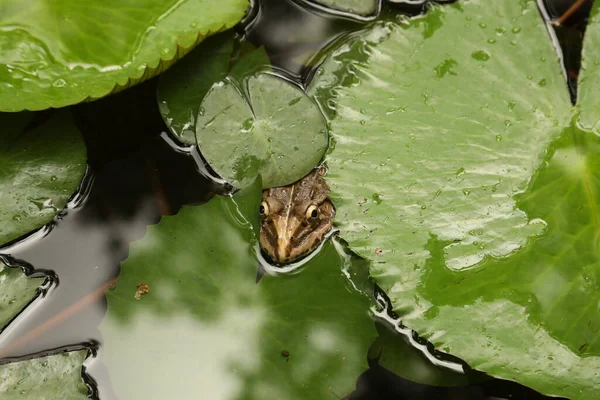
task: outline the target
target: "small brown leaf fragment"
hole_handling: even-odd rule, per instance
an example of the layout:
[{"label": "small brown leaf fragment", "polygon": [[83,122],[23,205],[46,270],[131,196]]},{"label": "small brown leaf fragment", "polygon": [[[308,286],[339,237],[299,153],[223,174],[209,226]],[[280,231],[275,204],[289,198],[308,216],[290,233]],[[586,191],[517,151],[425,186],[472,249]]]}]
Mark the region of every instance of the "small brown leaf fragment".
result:
[{"label": "small brown leaf fragment", "polygon": [[367,198],[364,198],[357,203],[360,207],[361,206],[367,202],[368,201]]},{"label": "small brown leaf fragment", "polygon": [[380,255],[383,254],[383,249],[379,248],[376,248],[375,251],[376,255]]},{"label": "small brown leaf fragment", "polygon": [[286,358],[289,358],[290,354],[289,351],[285,350],[282,350],[281,353],[282,356]]},{"label": "small brown leaf fragment", "polygon": [[135,297],[136,300],[140,300],[142,296],[146,295],[149,291],[149,287],[148,285],[143,283],[139,283],[137,287],[137,290],[134,297]]}]

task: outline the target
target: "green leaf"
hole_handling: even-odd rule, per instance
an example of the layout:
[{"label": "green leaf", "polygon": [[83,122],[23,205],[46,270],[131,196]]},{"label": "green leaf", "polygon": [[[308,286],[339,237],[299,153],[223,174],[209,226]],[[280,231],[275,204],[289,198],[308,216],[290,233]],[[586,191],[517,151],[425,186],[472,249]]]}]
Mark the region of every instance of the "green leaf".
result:
[{"label": "green leaf", "polygon": [[35,297],[38,291],[38,287],[42,284],[43,278],[28,278],[20,269],[7,267],[0,260],[0,331],[2,331],[7,324]]},{"label": "green leaf", "polygon": [[303,91],[282,79],[269,74],[261,74],[247,78],[241,83],[231,78],[213,86],[203,101],[196,124],[196,139],[202,153],[212,168],[223,178],[233,185],[239,188],[245,187],[260,174],[264,187],[283,186],[294,182],[303,177],[320,162],[328,145],[328,137],[325,121],[318,107]]},{"label": "green leaf", "polygon": [[188,52],[208,35],[230,28],[242,19],[249,4],[247,0],[225,0],[217,2],[210,0],[111,0],[89,3],[83,7],[75,0],[48,3],[41,0],[23,2],[2,0],[2,20],[0,27],[0,111],[38,110],[53,107],[60,107],[102,97],[133,85],[160,73]]},{"label": "green leaf", "polygon": [[195,131],[195,121],[202,101],[211,87],[226,78],[229,73],[240,81],[246,76],[255,72],[259,69],[269,65],[269,59],[264,48],[254,49],[240,57],[230,71],[230,62],[234,52],[235,39],[233,32],[229,31],[209,38],[188,55],[160,77],[158,88],[158,101],[162,117],[173,134],[182,142],[186,144],[196,144]]},{"label": "green leaf", "polygon": [[82,378],[82,365],[88,351],[80,351],[66,352],[61,354],[2,365],[0,365],[0,397],[4,400],[34,399],[39,400],[83,400],[88,399],[88,389]]},{"label": "green leaf", "polygon": [[[440,347],[457,355],[468,354],[469,364],[474,368],[508,376],[545,393],[580,399],[595,399],[600,389],[600,320],[598,306],[600,302],[600,261],[598,254],[600,227],[598,207],[600,188],[600,140],[591,133],[569,127],[549,150],[547,159],[534,178],[533,184],[518,199],[517,207],[526,212],[530,219],[543,221],[548,226],[543,236],[536,238],[526,247],[507,258],[488,258],[475,268],[458,274],[443,265],[444,243],[433,237],[428,245],[432,256],[425,267],[427,271],[419,286],[419,294],[431,304],[421,319],[410,316],[404,321],[427,336],[432,335]],[[442,330],[463,331],[462,335],[443,334]],[[464,332],[465,325],[470,325],[469,333]]]},{"label": "green leaf", "polygon": [[[352,250],[372,261],[371,275],[386,292],[404,322],[440,349],[463,359],[473,367],[499,377],[516,380],[544,393],[584,399],[594,399],[600,387],[600,345],[594,341],[600,329],[596,211],[594,194],[598,192],[596,138],[569,128],[573,115],[560,65],[534,1],[502,2],[469,1],[431,10],[427,15],[401,24],[380,24],[348,46],[329,65],[339,69],[323,73],[324,78],[337,80],[331,126],[334,147],[326,159],[340,233]],[[566,160],[552,159],[562,166],[562,173],[535,172],[547,163],[555,148],[568,148]],[[353,51],[369,57],[354,61]],[[324,92],[317,84],[314,94]],[[555,147],[549,145],[563,135]]]},{"label": "green leaf", "polygon": [[[31,127],[27,126],[30,121],[37,123],[37,119],[32,119],[32,113],[0,113],[0,124],[4,130],[0,136],[0,218],[0,245],[13,240],[51,221],[64,206],[78,186],[86,168],[86,148],[69,111],[64,110],[52,114],[49,120]],[[44,117],[38,115],[38,120]]]},{"label": "green leaf", "polygon": [[322,5],[328,8],[350,14],[356,14],[359,16],[364,17],[375,16],[378,10],[380,0],[303,0],[304,2]]},{"label": "green leaf", "polygon": [[582,54],[582,61],[580,74],[579,74],[577,107],[580,113],[578,122],[582,128],[593,132],[598,135],[600,131],[600,83],[597,78],[600,73],[600,3],[594,2],[587,28],[585,33]]},{"label": "green leaf", "polygon": [[[156,226],[150,227],[144,239],[133,245],[129,258],[124,264],[115,289],[108,292],[108,312],[100,328],[105,342],[104,360],[117,395],[129,399],[184,397],[197,392],[208,398],[281,399],[319,399],[344,396],[354,389],[355,379],[367,368],[366,353],[376,333],[368,310],[370,302],[367,297],[354,290],[342,272],[344,260],[329,242],[297,275],[266,275],[256,284],[257,262],[255,256],[257,213],[260,197],[259,185],[253,185],[252,189],[233,198],[215,197],[206,205],[183,208],[176,216],[166,217]],[[143,296],[137,291],[140,283],[148,285],[148,292]]]}]

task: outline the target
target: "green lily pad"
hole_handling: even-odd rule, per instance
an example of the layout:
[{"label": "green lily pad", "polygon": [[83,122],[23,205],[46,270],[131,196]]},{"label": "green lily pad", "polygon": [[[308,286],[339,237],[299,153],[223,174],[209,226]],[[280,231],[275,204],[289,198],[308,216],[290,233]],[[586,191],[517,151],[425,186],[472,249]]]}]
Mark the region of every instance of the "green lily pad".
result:
[{"label": "green lily pad", "polygon": [[323,399],[336,395],[341,398],[353,390],[356,378],[367,368],[366,353],[376,333],[368,310],[370,302],[366,296],[354,290],[342,272],[343,259],[329,242],[297,275],[265,276],[256,284],[257,263],[254,253],[261,187],[255,184],[252,189],[233,198],[215,197],[206,205],[183,208],[176,216],[163,218],[158,226],[150,227],[145,237],[133,245],[129,258],[123,265],[115,289],[107,292],[108,312],[100,327],[105,343],[103,358],[117,396],[131,400],[152,398],[189,397],[196,393],[211,399],[235,398],[254,399]]},{"label": "green lily pad", "polygon": [[195,121],[202,101],[213,85],[231,75],[241,81],[245,75],[250,75],[270,64],[268,56],[264,48],[253,49],[242,56],[234,64],[232,59],[236,42],[233,32],[229,31],[209,38],[188,55],[160,77],[159,82],[157,96],[162,117],[171,131],[178,140],[186,144],[196,144],[195,129]]},{"label": "green lily pad", "polygon": [[90,3],[83,7],[76,1],[49,2],[36,0],[27,2],[4,2],[0,29],[0,111],[38,110],[53,107],[60,107],[102,97],[133,85],[160,73],[188,52],[207,36],[232,27],[242,19],[249,4],[247,0],[225,0],[217,2],[210,0],[127,0],[112,0]]},{"label": "green lily pad", "polygon": [[600,83],[597,78],[600,73],[600,3],[594,2],[587,28],[585,33],[582,54],[582,62],[578,85],[578,109],[580,112],[579,123],[582,128],[593,132],[600,136]]},{"label": "green lily pad", "polygon": [[264,187],[283,186],[294,182],[306,175],[320,162],[328,145],[328,135],[324,118],[314,101],[298,88],[282,79],[270,74],[259,74],[239,82],[231,77],[213,86],[204,99],[196,123],[196,138],[201,152],[215,172],[234,186],[240,188],[246,187],[260,174]]},{"label": "green lily pad", "polygon": [[23,399],[52,400],[58,399],[65,400],[83,400],[88,399],[88,389],[82,378],[82,365],[88,351],[82,350],[53,355],[9,364],[0,365],[0,397],[4,400],[19,400]]},{"label": "green lily pad", "polygon": [[[386,291],[403,323],[433,343],[439,349],[462,358],[475,368],[502,378],[516,380],[544,393],[583,399],[595,398],[600,388],[600,345],[594,341],[600,327],[600,314],[597,309],[600,274],[598,259],[595,195],[600,189],[596,174],[597,137],[571,127],[573,114],[560,64],[534,1],[506,2],[469,1],[431,10],[427,15],[400,24],[383,23],[345,47],[336,60],[326,65],[337,69],[321,76],[337,79],[331,125],[333,149],[327,156],[328,176],[342,237],[347,241],[351,249],[371,261],[371,276]],[[353,61],[353,50],[364,58]],[[312,93],[325,93],[317,86]]]},{"label": "green lily pad", "polygon": [[32,113],[0,113],[0,121],[3,131],[0,135],[0,215],[0,245],[9,242],[50,222],[65,205],[80,183],[86,168],[86,149],[82,138],[68,109],[54,113],[47,121],[29,128],[28,123],[32,121]]},{"label": "green lily pad", "polygon": [[328,8],[350,14],[350,15],[355,14],[361,17],[367,17],[374,16],[378,11],[380,4],[380,0],[302,0],[306,2],[324,6]]},{"label": "green lily pad", "polygon": [[39,287],[43,282],[43,278],[28,278],[20,269],[7,267],[0,260],[0,332],[36,295]]}]

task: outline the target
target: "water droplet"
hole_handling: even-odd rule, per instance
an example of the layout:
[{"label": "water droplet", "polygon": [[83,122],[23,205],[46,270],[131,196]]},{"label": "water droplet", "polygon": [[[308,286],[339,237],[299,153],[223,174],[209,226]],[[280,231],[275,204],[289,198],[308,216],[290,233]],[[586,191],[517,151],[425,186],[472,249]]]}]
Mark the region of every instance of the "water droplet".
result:
[{"label": "water droplet", "polygon": [[52,84],[53,87],[58,87],[56,88],[65,87],[67,86],[67,82],[63,79],[56,79]]},{"label": "water droplet", "polygon": [[423,206],[422,204],[420,208],[423,210],[424,210],[428,207],[427,206],[423,204]]},{"label": "water droplet", "polygon": [[168,55],[169,53],[169,48],[163,48],[161,52],[164,55]]},{"label": "water droplet", "polygon": [[463,189],[462,191],[464,195],[465,196],[469,196],[471,192],[471,190],[467,189]]},{"label": "water droplet", "polygon": [[457,178],[461,176],[465,173],[465,169],[462,167],[458,169],[455,173],[455,175]]},{"label": "water droplet", "polygon": [[361,125],[365,125],[366,123],[366,121],[365,120],[361,120],[359,121]]},{"label": "water droplet", "polygon": [[377,204],[381,204],[383,200],[382,199],[380,194],[376,193],[375,192],[372,196],[372,200]]},{"label": "water droplet", "polygon": [[480,61],[485,61],[489,60],[490,56],[486,51],[481,50],[479,51],[473,52],[471,55],[472,58],[477,60]]},{"label": "water droplet", "polygon": [[508,109],[511,111],[513,111],[515,107],[516,103],[513,101],[509,101],[508,104]]},{"label": "water droplet", "polygon": [[519,27],[513,27],[511,31],[513,32],[511,33],[517,34],[521,32],[521,28]]},{"label": "water droplet", "polygon": [[9,300],[8,304],[14,304],[16,301],[16,299],[12,298],[14,299]]},{"label": "water droplet", "polygon": [[268,137],[267,141],[268,139],[268,142],[273,142],[274,140],[274,138],[272,137]]},{"label": "water droplet", "polygon": [[484,23],[479,23],[479,25],[481,28],[485,28],[488,26]]},{"label": "water droplet", "polygon": [[297,97],[299,98],[296,98],[292,100],[288,103],[288,106],[292,106],[296,104],[302,100],[302,97]]},{"label": "water droplet", "polygon": [[501,142],[503,138],[501,134],[497,134],[495,137],[495,139],[497,142]]},{"label": "water droplet", "polygon": [[22,217],[19,215],[14,215],[12,218],[13,220],[17,222],[20,221],[21,221]]},{"label": "water droplet", "polygon": [[366,114],[366,110],[363,108],[362,108],[358,111],[362,114]]},{"label": "water droplet", "polygon": [[200,107],[199,110],[199,116],[204,116],[205,113],[205,109],[202,107]]},{"label": "water droplet", "polygon": [[545,78],[541,79],[538,83],[538,85],[543,87],[546,86],[547,82]]},{"label": "water droplet", "polygon": [[190,28],[195,28],[197,25],[197,23],[195,22],[191,22],[190,24]]},{"label": "water droplet", "polygon": [[242,127],[243,125],[243,130],[244,132],[248,132],[252,130],[253,128],[253,122],[254,122],[253,118],[248,118],[243,122]]},{"label": "water droplet", "polygon": [[486,41],[490,44],[492,44],[496,43],[496,39],[492,38],[491,38]]},{"label": "water droplet", "polygon": [[512,124],[510,120],[505,120],[504,123],[505,127],[507,128],[511,126]]},{"label": "water droplet", "polygon": [[52,182],[56,182],[58,178],[56,177],[58,176],[53,175],[50,177],[50,181]]},{"label": "water droplet", "polygon": [[505,28],[501,27],[497,27],[499,28],[496,28],[496,33],[498,36],[502,36],[506,31]]}]

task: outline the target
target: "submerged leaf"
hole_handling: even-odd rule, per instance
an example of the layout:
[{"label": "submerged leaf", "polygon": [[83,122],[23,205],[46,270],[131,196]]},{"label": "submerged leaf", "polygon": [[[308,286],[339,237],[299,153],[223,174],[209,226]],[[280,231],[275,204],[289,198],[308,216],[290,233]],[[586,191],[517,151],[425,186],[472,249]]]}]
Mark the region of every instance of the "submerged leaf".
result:
[{"label": "submerged leaf", "polygon": [[73,104],[89,99],[95,99],[133,85],[160,73],[184,55],[207,36],[231,27],[241,20],[249,4],[248,0],[167,0],[108,0],[86,3],[84,8],[77,0],[50,2],[35,0],[26,2],[4,1],[1,7],[0,40],[0,111],[36,110]]},{"label": "submerged leaf", "polygon": [[0,397],[4,400],[34,399],[39,400],[83,400],[88,399],[88,389],[82,378],[82,367],[87,351],[83,350],[70,352],[1,365],[0,366]]},{"label": "submerged leaf", "polygon": [[[600,180],[596,176],[597,138],[570,127],[572,116],[569,96],[556,55],[534,1],[488,3],[477,0],[431,10],[427,15],[400,24],[381,24],[346,47],[329,66],[339,69],[322,74],[329,81],[337,79],[331,125],[334,148],[326,158],[340,233],[354,251],[372,261],[371,276],[387,293],[403,322],[442,350],[460,357],[477,369],[508,379],[514,379],[545,393],[592,400],[600,389],[600,344],[595,341],[600,324],[599,299],[600,264],[598,260],[596,192],[600,192]],[[536,176],[536,171],[556,148],[553,160]],[[318,84],[313,89],[318,98],[328,99]],[[359,61],[353,61],[353,51],[358,51]]]},{"label": "submerged leaf", "polygon": [[[0,245],[4,244],[32,231],[51,221],[65,205],[80,183],[86,167],[86,149],[82,138],[68,110],[55,112],[48,120],[39,124],[32,117],[32,113],[0,114],[0,121],[3,131],[0,135],[0,216]],[[27,126],[32,121],[36,126]],[[37,115],[38,120],[44,116]]]},{"label": "submerged leaf", "polygon": [[163,218],[159,225],[149,228],[145,238],[133,246],[129,259],[124,264],[115,289],[108,292],[108,313],[100,328],[106,345],[104,357],[114,389],[120,397],[130,399],[187,397],[197,392],[210,399],[327,399],[334,393],[341,397],[352,391],[356,379],[366,368],[366,352],[376,333],[368,313],[369,301],[367,297],[352,289],[341,270],[343,259],[329,244],[296,275],[274,276],[266,275],[256,284],[257,265],[253,247],[261,189],[256,184],[252,189],[233,198],[215,197],[206,205],[183,208],[177,216]]},{"label": "submerged leaf", "polygon": [[283,186],[294,182],[303,177],[315,167],[323,157],[328,144],[328,137],[325,121],[317,105],[300,89],[278,77],[268,74],[262,74],[245,79],[240,83],[234,79],[228,79],[212,87],[202,104],[196,125],[196,139],[202,153],[212,168],[223,178],[238,188],[245,187],[260,174],[264,187]]}]

